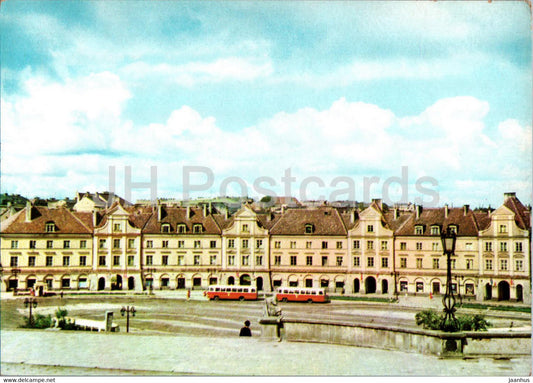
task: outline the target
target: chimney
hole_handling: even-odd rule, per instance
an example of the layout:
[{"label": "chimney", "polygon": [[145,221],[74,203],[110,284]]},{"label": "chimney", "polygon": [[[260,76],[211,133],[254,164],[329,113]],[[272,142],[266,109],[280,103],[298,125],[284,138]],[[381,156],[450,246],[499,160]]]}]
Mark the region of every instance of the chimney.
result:
[{"label": "chimney", "polygon": [[158,221],[161,221],[162,217],[162,206],[160,202],[159,201],[158,199],[157,206],[157,217]]},{"label": "chimney", "polygon": [[516,197],[516,193],[514,192],[508,192],[504,193],[504,202],[508,200],[509,198]]},{"label": "chimney", "polygon": [[208,214],[212,214],[212,204],[213,203],[209,202]]},{"label": "chimney", "polygon": [[375,202],[379,207],[381,209],[383,208],[382,203],[382,199],[378,198],[379,199],[372,199],[372,202]]},{"label": "chimney", "polygon": [[283,206],[282,204],[281,213],[284,214],[287,207],[285,204]]},{"label": "chimney", "polygon": [[186,209],[186,219],[189,219],[190,217],[190,206],[187,206]]},{"label": "chimney", "polygon": [[32,205],[30,201],[28,200],[26,204],[25,219],[26,222],[31,222]]},{"label": "chimney", "polygon": [[93,228],[96,227],[97,223],[97,211],[95,210],[93,210],[93,218],[92,216],[93,220]]},{"label": "chimney", "polygon": [[397,220],[399,217],[399,212],[398,208],[394,208],[394,220]]},{"label": "chimney", "polygon": [[224,209],[224,214],[225,220],[228,220],[229,216],[228,215],[228,211],[227,206],[225,210]]},{"label": "chimney", "polygon": [[449,208],[448,204],[445,204],[444,209],[444,214],[445,218],[448,218],[449,212]]},{"label": "chimney", "polygon": [[463,208],[464,216],[466,216],[469,211],[469,205],[464,205]]},{"label": "chimney", "polygon": [[207,217],[207,204],[204,204],[203,207],[203,213],[204,217]]},{"label": "chimney", "polygon": [[422,207],[419,205],[415,205],[416,214],[416,218],[418,219],[420,218],[421,210],[422,212]]}]

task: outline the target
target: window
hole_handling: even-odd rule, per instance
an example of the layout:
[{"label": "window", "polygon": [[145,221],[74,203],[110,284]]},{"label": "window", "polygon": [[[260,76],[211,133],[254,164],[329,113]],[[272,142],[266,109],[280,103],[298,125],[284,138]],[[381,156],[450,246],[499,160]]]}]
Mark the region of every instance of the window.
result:
[{"label": "window", "polygon": [[36,241],[34,240],[30,240],[29,243],[29,248],[31,249],[35,249],[36,247]]},{"label": "window", "polygon": [[171,228],[170,224],[166,223],[161,225],[161,232],[164,233],[170,233],[171,229]]},{"label": "window", "polygon": [[388,268],[388,257],[382,257],[381,260],[381,267],[384,268]]},{"label": "window", "polygon": [[336,259],[336,265],[338,266],[342,266],[343,262],[343,257],[341,256],[337,256]]},{"label": "window", "polygon": [[87,246],[87,241],[85,240],[81,240],[80,243],[80,247],[81,249],[85,249]]},{"label": "window", "polygon": [[485,251],[490,252],[492,252],[492,242],[485,242]]},{"label": "window", "polygon": [[423,226],[417,225],[419,226],[415,226],[415,234],[418,235],[422,235],[424,230],[423,231]]},{"label": "window", "polygon": [[10,259],[10,267],[17,267],[18,265],[18,257],[16,256],[12,256]]},{"label": "window", "polygon": [[305,227],[305,232],[306,234],[310,234],[313,233],[314,229],[313,225],[311,224],[306,224]]},{"label": "window", "polygon": [[474,284],[468,283],[466,284],[465,285],[465,294],[468,295],[474,295]]},{"label": "window", "polygon": [[193,232],[196,233],[202,233],[203,229],[202,231],[202,225],[200,224],[194,224],[193,227]]},{"label": "window", "polygon": [[121,230],[121,224],[119,223],[114,223],[113,227],[113,231],[118,232],[122,231]]},{"label": "window", "polygon": [[438,226],[432,226],[431,229],[431,235],[439,235],[440,233],[440,227]]},{"label": "window", "polygon": [[424,283],[422,282],[416,282],[416,292],[423,292],[424,288]]},{"label": "window", "polygon": [[194,264],[195,265],[197,266],[200,265],[200,255],[194,255],[194,260],[193,258]]},{"label": "window", "polygon": [[82,266],[86,266],[86,256],[80,256],[79,259],[79,265]]},{"label": "window", "polygon": [[149,248],[153,248],[153,242],[152,240],[148,240],[147,242],[147,246],[145,247]]},{"label": "window", "polygon": [[201,240],[195,240],[194,243],[194,248],[201,248]]},{"label": "window", "polygon": [[263,257],[261,256],[256,256],[256,266],[261,266],[263,263]]},{"label": "window", "polygon": [[128,239],[128,248],[130,249],[134,249],[135,247],[135,239]]},{"label": "window", "polygon": [[508,267],[508,263],[507,259],[501,259],[500,262],[500,270],[506,271]]},{"label": "window", "polygon": [[290,256],[290,265],[297,265],[297,256]]},{"label": "window", "polygon": [[515,245],[515,252],[521,252],[523,251],[522,242],[516,242]]},{"label": "window", "polygon": [[256,248],[261,248],[263,244],[263,240],[262,239],[258,239],[257,241],[256,239]]},{"label": "window", "polygon": [[342,241],[337,241],[336,243],[336,247],[337,249],[341,249],[343,248],[343,244]]},{"label": "window", "polygon": [[291,249],[295,249],[296,247],[296,241],[290,241],[290,247]]},{"label": "window", "polygon": [[36,258],[35,256],[29,256],[28,259],[28,266],[31,267],[35,266],[35,262]]},{"label": "window", "polygon": [[210,265],[216,265],[216,255],[210,255]]},{"label": "window", "polygon": [[407,292],[408,290],[408,282],[406,281],[400,281],[400,291],[403,292]]},{"label": "window", "polygon": [[216,240],[211,240],[210,243],[210,248],[216,248],[217,242]]},{"label": "window", "polygon": [[374,257],[368,257],[367,260],[367,267],[374,267]]},{"label": "window", "polygon": [[523,260],[516,260],[515,263],[515,270],[518,271],[523,271]]},{"label": "window", "polygon": [[49,249],[53,248],[53,242],[52,240],[48,240],[47,243],[47,249]]},{"label": "window", "polygon": [[45,225],[45,232],[55,232],[56,230],[56,228],[55,223],[51,222],[47,222]]},{"label": "window", "polygon": [[235,240],[233,239],[229,239],[228,242],[228,248],[235,248]]},{"label": "window", "polygon": [[322,249],[327,249],[328,247],[328,242],[326,241],[322,241]]},{"label": "window", "polygon": [[69,249],[70,247],[70,241],[68,240],[64,240],[63,243],[63,248],[65,249]]},{"label": "window", "polygon": [[306,279],[305,282],[305,287],[308,288],[312,288],[313,286],[313,280],[311,279]]},{"label": "window", "polygon": [[369,250],[373,250],[374,248],[374,241],[367,241],[367,249]]},{"label": "window", "polygon": [[466,243],[465,246],[465,250],[473,250],[473,243]]},{"label": "window", "polygon": [[179,240],[178,243],[178,248],[182,248],[186,247],[184,245],[184,240]]},{"label": "window", "polygon": [[353,266],[355,267],[359,267],[360,265],[360,257],[354,257],[353,260]]},{"label": "window", "polygon": [[245,249],[249,247],[249,240],[247,239],[243,239],[242,242],[242,248],[246,248]]},{"label": "window", "polygon": [[433,259],[433,269],[439,269],[439,259],[435,259],[437,258]]},{"label": "window", "polygon": [[121,247],[120,244],[121,240],[119,239],[114,239],[113,242],[113,248],[117,249]]},{"label": "window", "polygon": [[467,259],[466,262],[466,269],[469,270],[473,269],[473,260],[471,259]]},{"label": "window", "polygon": [[400,245],[400,250],[405,250],[407,249],[406,242],[401,242]]},{"label": "window", "polygon": [[488,270],[492,270],[493,268],[493,264],[492,259],[486,259],[485,262],[485,269]]},{"label": "window", "polygon": [[306,256],[306,265],[310,266],[312,265],[312,261],[313,257],[311,256]]},{"label": "window", "polygon": [[306,249],[311,249],[312,247],[312,241],[306,241]]},{"label": "window", "polygon": [[457,234],[457,226],[455,225],[452,225],[448,226],[451,232]]},{"label": "window", "polygon": [[456,267],[456,259],[451,259],[450,262],[451,269],[455,269]]},{"label": "window", "polygon": [[381,250],[388,250],[388,241],[381,241]]},{"label": "window", "polygon": [[499,228],[499,233],[507,233],[507,226],[505,225],[500,225]]},{"label": "window", "polygon": [[249,231],[249,225],[247,224],[243,224],[242,227],[242,232],[248,233]]},{"label": "window", "polygon": [[153,256],[151,255],[147,255],[146,258],[146,265],[150,265],[149,266],[153,265]]},{"label": "window", "polygon": [[374,228],[373,225],[367,225],[367,232],[371,233],[374,232]]},{"label": "window", "polygon": [[105,266],[106,264],[106,256],[99,256],[99,266]]},{"label": "window", "polygon": [[13,249],[17,249],[18,247],[18,241],[16,240],[12,240],[11,243],[11,248]]},{"label": "window", "polygon": [[360,249],[360,241],[358,240],[354,240],[353,243],[353,248],[356,249]]},{"label": "window", "polygon": [[439,251],[439,243],[437,242],[433,242],[432,245],[432,251]]},{"label": "window", "polygon": [[128,266],[134,266],[134,257],[133,255],[129,255],[128,258]]},{"label": "window", "polygon": [[400,258],[400,268],[406,268],[407,266],[407,258]]},{"label": "window", "polygon": [[70,279],[68,278],[63,278],[61,281],[61,287],[64,288],[70,288]]},{"label": "window", "polygon": [[249,256],[247,255],[243,255],[241,259],[241,262],[243,266],[248,266],[249,264]]},{"label": "window", "polygon": [[233,255],[229,255],[228,258],[228,265],[232,266],[235,265],[235,256]]},{"label": "window", "polygon": [[507,252],[507,242],[501,242],[500,245],[500,251],[503,252]]},{"label": "window", "polygon": [[120,256],[113,256],[113,266],[120,266]]},{"label": "window", "polygon": [[46,266],[52,266],[53,264],[53,257],[51,256],[46,256]]},{"label": "window", "polygon": [[184,256],[182,255],[178,255],[177,262],[179,266],[183,266],[184,264]]},{"label": "window", "polygon": [[177,227],[177,232],[180,233],[186,233],[186,230],[187,228],[185,224],[178,224]]},{"label": "window", "polygon": [[281,265],[281,256],[275,256],[274,259],[274,265],[279,266]]},{"label": "window", "polygon": [[100,249],[104,249],[106,246],[106,240],[104,239],[100,239],[99,242],[99,247]]},{"label": "window", "polygon": [[417,258],[416,261],[416,265],[417,269],[422,269],[423,267],[423,258]]},{"label": "window", "polygon": [[322,256],[322,266],[327,266],[328,264],[328,257],[326,256]]},{"label": "window", "polygon": [[162,258],[162,265],[167,266],[168,264],[168,257],[169,259],[168,255],[163,255]]},{"label": "window", "polygon": [[274,244],[274,248],[278,249],[281,248],[281,241],[275,241]]}]

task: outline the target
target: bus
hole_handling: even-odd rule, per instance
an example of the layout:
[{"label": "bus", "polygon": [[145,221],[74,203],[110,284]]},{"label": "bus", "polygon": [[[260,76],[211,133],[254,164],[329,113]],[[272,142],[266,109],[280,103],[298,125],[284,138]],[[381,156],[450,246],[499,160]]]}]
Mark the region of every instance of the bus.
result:
[{"label": "bus", "polygon": [[221,285],[213,285],[208,287],[208,289],[205,294],[209,300],[217,300],[221,299],[230,300],[257,300],[258,298],[257,288],[250,286],[237,286],[231,285],[227,286]]},{"label": "bus", "polygon": [[329,297],[323,288],[306,288],[286,287],[282,287],[277,289],[276,294],[276,299],[279,301],[286,302],[290,301],[295,302],[322,303],[326,303],[330,301]]}]

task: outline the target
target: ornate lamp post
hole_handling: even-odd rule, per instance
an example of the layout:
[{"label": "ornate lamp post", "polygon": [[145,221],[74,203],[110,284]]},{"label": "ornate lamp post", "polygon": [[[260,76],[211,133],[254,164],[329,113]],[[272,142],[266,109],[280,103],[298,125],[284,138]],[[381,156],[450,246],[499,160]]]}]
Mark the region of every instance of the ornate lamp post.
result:
[{"label": "ornate lamp post", "polygon": [[454,313],[455,313],[455,299],[452,287],[451,262],[451,255],[454,254],[456,239],[456,233],[448,227],[446,231],[442,233],[441,238],[444,253],[447,257],[447,272],[446,289],[443,301],[445,316],[442,323],[442,327],[443,331],[452,332],[457,331],[458,323]]},{"label": "ornate lamp post", "polygon": [[122,307],[120,311],[122,316],[124,316],[126,312],[127,322],[127,333],[129,333],[129,320],[130,312],[134,318],[136,311],[134,307],[135,306],[125,306],[127,307]]},{"label": "ornate lamp post", "polygon": [[29,326],[32,327],[33,327],[33,323],[32,308],[36,308],[38,304],[36,299],[32,297],[30,298],[26,298],[24,299],[24,303],[25,307],[29,308]]}]

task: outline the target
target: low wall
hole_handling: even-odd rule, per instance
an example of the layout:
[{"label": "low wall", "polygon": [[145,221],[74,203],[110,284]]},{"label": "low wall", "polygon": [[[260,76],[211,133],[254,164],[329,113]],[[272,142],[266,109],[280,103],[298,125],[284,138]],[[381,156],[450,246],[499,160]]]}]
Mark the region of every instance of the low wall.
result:
[{"label": "low wall", "polygon": [[[531,355],[531,332],[469,332],[449,333],[420,329],[407,329],[390,326],[307,320],[282,319],[281,323],[283,340],[302,342],[314,342],[376,348],[433,355],[445,357],[465,357],[490,356],[507,357],[527,355]],[[275,330],[271,327],[280,325],[272,321],[261,321],[262,333],[271,338]]]}]

